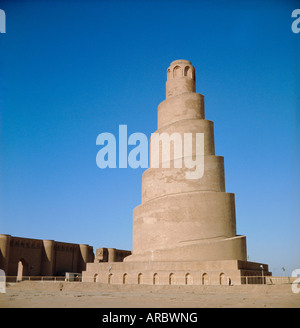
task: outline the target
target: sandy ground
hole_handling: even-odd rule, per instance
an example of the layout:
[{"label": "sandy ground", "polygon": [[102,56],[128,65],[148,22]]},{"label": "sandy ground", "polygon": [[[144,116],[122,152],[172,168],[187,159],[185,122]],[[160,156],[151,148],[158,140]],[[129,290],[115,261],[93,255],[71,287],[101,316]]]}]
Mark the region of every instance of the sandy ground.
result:
[{"label": "sandy ground", "polygon": [[281,285],[254,285],[232,286],[158,286],[136,285],[107,285],[96,283],[64,282],[34,282],[26,281],[8,285],[5,294],[0,294],[0,308],[221,308],[300,308],[300,293],[296,294],[292,293],[291,285],[287,284]]}]

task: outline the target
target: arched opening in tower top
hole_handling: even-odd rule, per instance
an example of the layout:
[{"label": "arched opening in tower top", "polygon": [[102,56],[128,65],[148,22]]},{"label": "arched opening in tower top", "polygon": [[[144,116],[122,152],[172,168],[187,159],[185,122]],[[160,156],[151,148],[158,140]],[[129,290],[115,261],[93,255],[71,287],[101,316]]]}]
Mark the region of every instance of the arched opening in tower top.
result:
[{"label": "arched opening in tower top", "polygon": [[170,69],[171,68],[168,68],[167,73],[167,79],[168,81],[171,77],[172,79],[172,73]]},{"label": "arched opening in tower top", "polygon": [[193,74],[192,70],[190,66],[186,66],[184,69],[184,76],[188,77],[189,78],[193,79]]},{"label": "arched opening in tower top", "polygon": [[175,78],[182,77],[182,68],[179,66],[175,66],[173,70],[173,77]]}]

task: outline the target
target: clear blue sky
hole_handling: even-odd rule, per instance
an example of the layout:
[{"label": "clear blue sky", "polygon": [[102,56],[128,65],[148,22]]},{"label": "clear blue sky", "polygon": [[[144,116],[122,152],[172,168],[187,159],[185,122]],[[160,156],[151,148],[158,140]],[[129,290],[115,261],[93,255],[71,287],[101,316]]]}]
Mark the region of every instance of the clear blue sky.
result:
[{"label": "clear blue sky", "polygon": [[110,132],[117,136],[119,124],[128,124],[128,133],[141,132],[148,136],[156,130],[157,106],[165,97],[166,70],[172,60],[188,58],[196,68],[197,91],[206,97],[206,118],[215,122],[216,155],[225,156],[226,191],[236,193],[237,234],[246,234],[249,260],[268,263],[274,274],[282,274],[281,266],[286,268],[286,274],[300,267],[299,180],[299,83],[300,34],[294,34],[291,29],[293,10],[300,7],[297,1],[212,1],[11,1],[0,1],[0,8],[6,11],[6,34],[0,34],[1,181],[1,213],[0,232],[17,236],[89,244],[93,246],[132,249],[132,209],[141,203],[141,183],[142,169],[99,169],[96,165],[96,138],[99,133]]}]

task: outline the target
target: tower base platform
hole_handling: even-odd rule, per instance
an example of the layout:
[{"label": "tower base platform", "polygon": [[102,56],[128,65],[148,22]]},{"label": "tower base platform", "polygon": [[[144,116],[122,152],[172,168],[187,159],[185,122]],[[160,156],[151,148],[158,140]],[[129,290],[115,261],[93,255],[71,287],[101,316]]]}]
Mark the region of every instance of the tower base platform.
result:
[{"label": "tower base platform", "polygon": [[87,268],[82,274],[82,282],[96,282],[108,284],[135,284],[158,285],[237,285],[253,283],[256,284],[265,284],[268,276],[271,276],[267,264],[237,260],[226,260],[222,261],[205,261],[201,262],[193,261],[182,262],[170,261],[125,262],[87,263]]}]

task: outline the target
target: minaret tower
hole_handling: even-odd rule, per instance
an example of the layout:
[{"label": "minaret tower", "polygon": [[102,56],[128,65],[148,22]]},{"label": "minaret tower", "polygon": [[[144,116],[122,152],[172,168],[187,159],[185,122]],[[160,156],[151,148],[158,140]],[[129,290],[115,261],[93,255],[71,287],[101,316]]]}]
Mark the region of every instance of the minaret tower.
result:
[{"label": "minaret tower", "polygon": [[179,168],[174,168],[174,147],[171,147],[171,161],[170,168],[150,168],[145,171],[142,178],[142,203],[133,210],[133,249],[132,256],[126,257],[125,262],[138,261],[191,261],[224,260],[241,260],[246,261],[246,237],[236,235],[235,201],[234,194],[225,192],[224,165],[224,158],[215,155],[213,122],[205,119],[204,104],[204,96],[196,92],[195,77],[195,70],[190,61],[184,60],[177,60],[172,62],[167,70],[166,99],[158,107],[158,135],[165,133],[169,135],[173,133],[181,134],[183,141],[185,133],[192,133],[194,142],[196,133],[204,134],[204,172],[202,177],[197,179],[186,179],[186,172],[191,170],[183,166]]},{"label": "minaret tower", "polygon": [[[133,247],[131,255],[124,258],[123,262],[87,263],[87,269],[83,273],[83,281],[95,281],[95,277],[103,283],[124,284],[157,284],[168,285],[172,284],[185,285],[191,284],[196,285],[210,284],[215,285],[253,283],[265,283],[267,276],[271,275],[266,264],[247,261],[246,236],[236,235],[235,197],[233,193],[225,192],[224,165],[224,157],[215,155],[213,122],[205,119],[204,96],[196,92],[195,77],[195,70],[190,61],[184,60],[175,60],[167,70],[166,97],[158,106],[158,126],[150,141],[150,166],[142,175],[142,202],[133,211]],[[188,163],[197,162],[197,157],[202,165],[199,171]],[[200,147],[196,146],[200,135]]]}]

